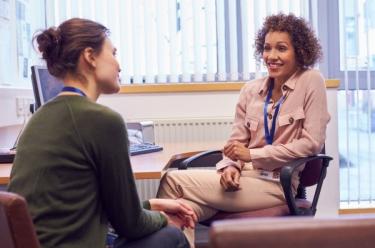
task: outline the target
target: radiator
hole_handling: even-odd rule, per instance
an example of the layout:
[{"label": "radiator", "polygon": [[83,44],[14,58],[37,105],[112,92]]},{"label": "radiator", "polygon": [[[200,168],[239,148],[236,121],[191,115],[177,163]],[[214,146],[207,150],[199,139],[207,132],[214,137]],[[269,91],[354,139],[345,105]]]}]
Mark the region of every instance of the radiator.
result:
[{"label": "radiator", "polygon": [[183,143],[200,142],[204,143],[225,141],[228,138],[233,122],[232,118],[222,118],[218,119],[204,119],[172,120],[154,120],[155,141],[157,144],[170,143]]},{"label": "radiator", "polygon": [[[189,144],[193,143],[198,144],[203,149],[210,149],[209,145],[213,143],[225,143],[229,136],[233,122],[233,117],[224,117],[222,118],[212,118],[208,119],[204,118],[184,119],[173,120],[169,119],[158,120],[154,120],[155,143],[161,145],[168,143],[175,143],[181,145],[189,143]],[[159,184],[159,180],[137,180],[136,184],[140,199],[143,200],[154,198]]]}]

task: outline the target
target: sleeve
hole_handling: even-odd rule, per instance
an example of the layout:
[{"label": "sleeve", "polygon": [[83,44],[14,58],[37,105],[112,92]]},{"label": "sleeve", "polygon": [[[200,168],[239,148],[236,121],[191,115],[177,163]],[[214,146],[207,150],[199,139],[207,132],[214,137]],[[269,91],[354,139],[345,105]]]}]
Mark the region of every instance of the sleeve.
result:
[{"label": "sleeve", "polygon": [[[231,135],[226,144],[228,144],[234,141],[242,142],[247,147],[250,139],[250,134],[245,125],[246,108],[247,98],[247,84],[241,89],[239,99],[236,106],[235,113],[234,123],[233,123]],[[241,170],[242,166],[240,162],[234,161],[227,157],[223,155],[223,160],[219,161],[216,165],[216,170],[221,170],[228,166],[234,166]]]},{"label": "sleeve", "polygon": [[327,101],[326,90],[324,80],[320,73],[313,73],[308,80],[306,93],[304,103],[305,120],[304,121],[300,138],[294,140],[285,144],[271,145],[267,145],[261,148],[250,149],[250,152],[254,168],[261,168],[269,170],[273,170],[281,167],[292,160],[302,157],[310,156],[320,152],[324,144],[326,136],[326,128],[330,118],[327,107]]},{"label": "sleeve", "polygon": [[[110,116],[103,116],[99,124],[95,125],[95,147],[96,145],[95,159],[97,166],[98,186],[105,211],[110,222],[118,234],[127,239],[136,239],[152,233],[160,229],[167,224],[166,218],[159,212],[147,210],[142,207],[137,193],[129,156],[127,131],[122,118],[116,113],[111,113]],[[147,200],[143,205],[150,210],[150,204]]]}]

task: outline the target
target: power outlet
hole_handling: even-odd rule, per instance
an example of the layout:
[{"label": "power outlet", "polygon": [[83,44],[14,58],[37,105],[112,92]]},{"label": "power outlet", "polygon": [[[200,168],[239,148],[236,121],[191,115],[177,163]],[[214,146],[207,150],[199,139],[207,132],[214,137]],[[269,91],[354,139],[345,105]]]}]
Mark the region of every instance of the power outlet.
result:
[{"label": "power outlet", "polygon": [[32,104],[34,103],[34,99],[29,97],[16,97],[16,109],[17,117],[27,117],[31,115],[30,108],[30,104]]}]

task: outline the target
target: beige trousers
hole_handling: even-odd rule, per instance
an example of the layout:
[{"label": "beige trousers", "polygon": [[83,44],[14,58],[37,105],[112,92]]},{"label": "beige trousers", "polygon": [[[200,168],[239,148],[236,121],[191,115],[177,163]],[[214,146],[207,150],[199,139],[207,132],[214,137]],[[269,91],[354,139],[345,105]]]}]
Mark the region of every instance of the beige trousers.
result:
[{"label": "beige trousers", "polygon": [[[158,198],[162,198],[181,199],[193,208],[198,217],[199,221],[205,220],[213,216],[220,210],[230,212],[250,211],[280,205],[285,203],[284,195],[280,183],[258,178],[256,172],[249,166],[245,166],[241,172],[240,183],[240,190],[233,192],[226,192],[220,184],[220,175],[214,170],[204,170],[198,169],[168,171],[161,180],[160,186],[157,195]],[[194,230],[186,229],[184,232],[192,247],[194,247]]]}]

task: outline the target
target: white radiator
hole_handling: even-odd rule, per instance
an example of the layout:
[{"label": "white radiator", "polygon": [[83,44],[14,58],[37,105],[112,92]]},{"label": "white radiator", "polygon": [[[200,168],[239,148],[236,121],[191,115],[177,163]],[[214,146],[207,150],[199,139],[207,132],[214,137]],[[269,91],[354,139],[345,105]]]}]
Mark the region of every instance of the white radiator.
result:
[{"label": "white radiator", "polygon": [[[173,120],[168,119],[160,120],[153,120],[154,124],[155,138],[155,144],[162,145],[168,143],[175,143],[181,145],[189,143],[189,144],[193,143],[196,144],[203,149],[210,149],[209,145],[213,143],[225,143],[230,134],[233,121],[233,117],[226,117],[222,118],[212,118],[208,119],[204,118],[185,119]],[[155,197],[157,189],[159,185],[159,180],[137,180],[136,183],[138,192],[141,200],[151,199]]]},{"label": "white radiator", "polygon": [[157,179],[143,179],[141,180],[136,180],[136,185],[138,194],[141,201],[144,201],[153,198],[155,198],[159,184],[159,180]]},{"label": "white radiator", "polygon": [[231,129],[233,122],[232,118],[223,118],[217,119],[190,119],[186,120],[182,119],[178,120],[154,120],[155,143],[158,144],[172,143],[175,144],[201,144],[205,149],[205,144],[224,143],[228,139]]}]

